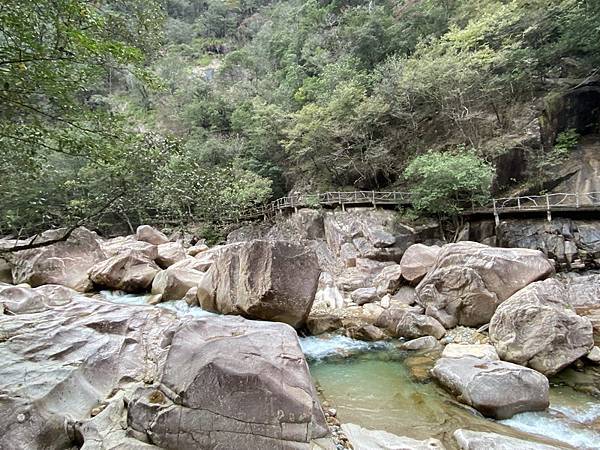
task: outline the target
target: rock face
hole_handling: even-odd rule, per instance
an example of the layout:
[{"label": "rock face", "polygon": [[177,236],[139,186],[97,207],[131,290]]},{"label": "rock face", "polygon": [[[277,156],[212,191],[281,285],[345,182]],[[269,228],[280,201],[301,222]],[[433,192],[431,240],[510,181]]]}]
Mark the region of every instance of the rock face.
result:
[{"label": "rock face", "polygon": [[402,273],[400,265],[395,264],[384,267],[382,271],[374,278],[373,283],[377,290],[378,296],[383,296],[387,294],[392,294],[397,291],[401,283]]},{"label": "rock face", "polygon": [[436,439],[418,440],[406,437],[394,435],[394,434],[379,430],[370,430],[354,424],[348,423],[343,423],[342,429],[348,438],[354,449],[361,450],[426,450],[444,450],[445,448],[441,442]]},{"label": "rock face", "polygon": [[490,324],[490,338],[502,359],[531,367],[538,371],[547,375],[554,374],[589,352],[593,346],[592,325],[589,319],[577,315],[568,302],[568,293],[563,283],[553,278],[531,284],[515,294],[502,304],[495,313]]},{"label": "rock face", "polygon": [[539,450],[558,450],[561,448],[553,446],[524,440],[495,433],[474,431],[463,429],[457,429],[453,435],[457,443],[461,450]]},{"label": "rock face", "polygon": [[213,264],[198,289],[198,298],[200,306],[206,310],[228,314],[237,314],[252,318],[285,322],[297,328],[304,324],[312,306],[317,288],[320,271],[315,251],[300,244],[283,241],[256,241],[228,245],[220,249]]},{"label": "rock face", "polygon": [[92,267],[89,272],[89,277],[93,282],[97,286],[115,290],[121,290],[127,292],[144,292],[149,290],[156,275],[161,269],[143,253],[130,250],[99,263]]},{"label": "rock face", "polygon": [[598,221],[586,220],[574,220],[559,218],[554,218],[551,222],[541,219],[520,220],[512,219],[502,220],[497,231],[498,244],[504,247],[515,247],[536,249],[541,251],[554,260],[562,267],[566,269],[580,269],[584,267],[591,269],[600,268],[600,225]]},{"label": "rock face", "polygon": [[[0,341],[0,392],[0,421],[4,428],[0,436],[0,448],[15,450],[39,450],[51,448],[101,448],[124,448],[131,449],[264,448],[309,449],[309,440],[327,433],[324,417],[317,402],[307,365],[293,329],[285,324],[255,322],[236,317],[215,317],[198,319],[147,306],[119,305],[81,297],[72,301],[48,306],[35,314],[0,315],[0,335],[10,338]],[[27,374],[35,382],[23,383],[23,374]]]},{"label": "rock face", "polygon": [[[97,263],[104,260],[106,256],[98,243],[96,234],[84,228],[80,227],[73,232],[67,241],[53,244],[46,247],[22,251],[15,254],[12,273],[15,284],[26,283],[34,287],[46,284],[57,284],[69,287],[80,292],[85,292],[91,290],[93,286],[87,275],[88,270]],[[60,238],[66,230],[51,230],[43,233],[36,242]]]},{"label": "rock face", "polygon": [[65,304],[71,301],[75,298],[81,295],[79,292],[61,285],[46,285],[35,288],[31,288],[24,286],[0,285],[0,309],[11,314],[22,314],[39,312],[45,310],[48,306]]},{"label": "rock face", "polygon": [[166,235],[159,231],[148,225],[142,225],[137,228],[136,232],[136,236],[137,240],[147,242],[151,244],[158,245],[165,244],[169,242],[169,240]]},{"label": "rock face", "polygon": [[426,308],[426,314],[436,318],[448,329],[457,325],[478,326],[489,322],[497,307],[514,293],[533,282],[545,278],[554,273],[553,265],[540,251],[524,249],[513,249],[495,248],[472,242],[462,242],[446,245],[442,248],[434,266],[417,287],[417,302]]},{"label": "rock face", "polygon": [[509,418],[518,413],[528,411],[540,411],[546,409],[549,404],[549,384],[547,378],[538,372],[515,364],[501,361],[485,361],[479,358],[467,356],[460,358],[442,358],[438,360],[432,370],[432,374],[441,385],[456,396],[460,401],[473,407],[486,416],[498,419]]},{"label": "rock face", "polygon": [[421,244],[416,244],[409,247],[404,254],[400,263],[403,278],[413,285],[419,283],[434,265],[437,257],[441,249],[437,246],[428,246]]}]

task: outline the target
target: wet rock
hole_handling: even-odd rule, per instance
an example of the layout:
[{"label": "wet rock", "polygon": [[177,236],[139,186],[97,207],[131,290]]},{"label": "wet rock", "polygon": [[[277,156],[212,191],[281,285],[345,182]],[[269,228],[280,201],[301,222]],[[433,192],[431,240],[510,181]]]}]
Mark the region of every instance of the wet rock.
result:
[{"label": "wet rock", "polygon": [[472,242],[462,242],[446,245],[442,248],[434,266],[417,287],[417,302],[426,307],[426,314],[437,319],[448,329],[457,325],[478,326],[489,322],[497,307],[514,293],[533,282],[548,277],[554,273],[553,265],[540,251],[524,249],[516,249],[494,248]]},{"label": "wet rock", "polygon": [[351,298],[353,302],[361,306],[365,304],[374,302],[374,301],[378,300],[377,288],[361,288],[356,290],[351,293]]},{"label": "wet rock", "polygon": [[164,244],[170,242],[166,235],[152,227],[148,225],[142,225],[137,228],[136,233],[136,240],[147,242],[151,244],[158,245]]},{"label": "wet rock", "polygon": [[311,315],[307,320],[307,327],[311,335],[319,335],[325,333],[334,331],[343,327],[342,319],[338,316],[331,314],[321,314],[317,315]]},{"label": "wet rock", "polygon": [[351,327],[346,330],[346,335],[351,338],[364,341],[378,341],[383,340],[387,338],[386,334],[379,328],[371,324],[367,324],[359,327]]},{"label": "wet rock", "polygon": [[482,432],[463,429],[457,429],[453,435],[457,443],[461,450],[539,450],[559,450],[559,447],[538,443],[490,432]]},{"label": "wet rock", "polygon": [[149,290],[155,277],[160,271],[160,267],[151,260],[143,253],[139,253],[135,251],[130,250],[125,252],[94,265],[89,271],[89,277],[95,285],[113,290],[120,290],[134,293],[141,292],[145,292]]},{"label": "wet rock", "polygon": [[[326,424],[318,403],[307,366],[293,329],[283,324],[250,321],[237,317],[214,317],[203,319],[177,315],[161,308],[115,304],[81,296],[71,301],[57,305],[48,303],[45,309],[32,313],[0,316],[0,335],[11,338],[0,340],[0,357],[4,363],[0,365],[0,421],[4,426],[0,439],[0,448],[15,450],[44,450],[50,448],[113,448],[144,449],[157,447],[184,450],[202,448],[307,448],[310,440],[327,434]],[[24,373],[36,383],[23,383]]]},{"label": "wet rock", "polygon": [[320,271],[315,251],[302,245],[285,241],[262,241],[258,240],[224,246],[219,250],[215,260],[198,288],[198,298],[200,306],[204,309],[225,314],[238,314],[250,318],[285,322],[298,329],[304,324],[312,306],[317,289]]},{"label": "wet rock", "polygon": [[377,293],[379,296],[383,296],[387,294],[393,294],[400,286],[402,275],[400,265],[396,264],[384,267],[380,273],[373,279],[373,284],[377,289]]},{"label": "wet rock", "polygon": [[458,397],[461,402],[473,407],[486,416],[498,419],[509,418],[518,413],[528,411],[540,411],[546,409],[549,404],[549,384],[547,378],[537,371],[514,364],[502,361],[487,361],[477,358],[468,356],[460,358],[442,358],[438,360],[432,370],[432,374],[443,387]]},{"label": "wet rock", "polygon": [[197,288],[200,283],[203,279],[205,275],[204,273],[193,269],[183,268],[175,268],[171,267],[156,274],[152,283],[151,292],[154,295],[161,295],[161,301],[178,300],[184,298],[189,290],[193,288]]},{"label": "wet rock", "polygon": [[157,246],[157,257],[155,261],[161,268],[165,269],[169,267],[182,260],[186,259],[186,252],[183,246],[180,242],[169,242]]},{"label": "wet rock", "polygon": [[439,342],[435,337],[431,336],[424,336],[422,337],[405,342],[400,345],[400,348],[404,350],[418,351],[423,350],[428,350],[433,349],[439,347]]},{"label": "wet rock", "polygon": [[[12,273],[15,284],[26,283],[34,287],[46,284],[59,284],[76,290],[80,292],[87,292],[93,288],[92,284],[87,275],[88,270],[97,263],[107,259],[98,242],[96,234],[84,228],[80,227],[74,231],[66,241],[35,249],[21,251],[14,254]],[[65,229],[45,231],[35,242],[40,242],[57,239],[63,236],[66,230]]]},{"label": "wet rock", "polygon": [[528,366],[546,375],[554,374],[588,353],[593,347],[592,325],[589,319],[577,315],[568,302],[568,294],[564,284],[554,278],[531,284],[512,296],[499,307],[490,323],[490,338],[501,358],[505,360]]},{"label": "wet rock", "polygon": [[409,283],[418,284],[425,276],[434,265],[437,257],[441,249],[437,246],[428,246],[421,244],[414,244],[407,249],[402,258],[400,264],[403,276]]},{"label": "wet rock", "polygon": [[469,356],[490,361],[498,360],[500,359],[494,347],[488,344],[459,344],[449,343],[444,349],[442,353],[442,357],[453,358],[460,358],[465,356]]},{"label": "wet rock", "polygon": [[401,449],[412,450],[441,450],[445,449],[442,443],[436,439],[418,440],[406,437],[399,436],[380,430],[370,430],[354,424],[348,423],[342,424],[342,429],[348,437],[354,449],[383,450]]}]

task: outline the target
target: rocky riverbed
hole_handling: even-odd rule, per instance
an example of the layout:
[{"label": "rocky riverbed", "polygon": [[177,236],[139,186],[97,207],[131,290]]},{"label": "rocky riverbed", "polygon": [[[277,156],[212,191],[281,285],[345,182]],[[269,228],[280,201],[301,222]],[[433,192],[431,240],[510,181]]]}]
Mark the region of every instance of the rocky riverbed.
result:
[{"label": "rocky riverbed", "polygon": [[[398,222],[392,211],[361,210],[344,212],[304,210],[270,227],[236,232],[227,244],[210,248],[181,234],[169,237],[150,226],[141,226],[133,236],[105,239],[84,228],[77,229],[67,241],[11,254],[0,269],[0,355],[5,363],[0,366],[0,421],[8,430],[0,437],[1,449],[92,448],[353,448],[357,449],[420,448],[594,448],[599,437],[600,351],[600,273],[568,271],[540,249],[497,247],[470,241],[445,243],[435,224],[412,227]],[[53,229],[38,240],[55,239],[62,231]],[[3,238],[2,249],[23,243]]]}]

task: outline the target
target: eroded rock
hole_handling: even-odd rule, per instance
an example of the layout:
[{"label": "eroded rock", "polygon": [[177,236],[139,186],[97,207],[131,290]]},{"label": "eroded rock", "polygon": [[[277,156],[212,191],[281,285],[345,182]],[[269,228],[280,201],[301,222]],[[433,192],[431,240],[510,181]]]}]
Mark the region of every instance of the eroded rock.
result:
[{"label": "eroded rock", "polygon": [[500,306],[492,318],[490,325],[490,338],[502,359],[531,367],[538,371],[547,375],[554,374],[589,352],[593,346],[592,324],[587,318],[579,316],[568,302],[568,293],[563,283],[555,279],[551,279],[531,284],[513,295]]},{"label": "eroded rock", "polygon": [[161,269],[143,253],[130,250],[101,262],[93,266],[89,271],[89,277],[95,285],[114,290],[121,290],[127,292],[145,292],[149,290],[155,277]]},{"label": "eroded rock", "polygon": [[495,248],[472,242],[461,242],[446,245],[442,248],[434,266],[416,288],[417,302],[426,307],[426,314],[437,319],[448,329],[457,325],[478,326],[489,322],[497,307],[514,293],[535,281],[543,279],[555,273],[553,264],[538,250]]}]

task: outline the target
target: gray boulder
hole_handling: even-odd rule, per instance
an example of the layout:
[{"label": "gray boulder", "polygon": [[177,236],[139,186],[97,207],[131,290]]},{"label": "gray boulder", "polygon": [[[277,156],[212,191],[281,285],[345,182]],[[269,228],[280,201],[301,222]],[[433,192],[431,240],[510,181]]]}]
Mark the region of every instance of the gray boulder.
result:
[{"label": "gray boulder", "polygon": [[445,335],[446,331],[444,327],[434,318],[424,315],[409,311],[406,311],[406,313],[401,315],[397,323],[394,335],[398,337],[403,337],[409,339],[413,339],[425,336],[432,336],[437,339],[441,339]]},{"label": "gray boulder", "polygon": [[359,305],[362,305],[376,301],[379,297],[378,296],[377,289],[373,287],[374,288],[361,288],[356,290],[351,293],[351,297],[352,301]]},{"label": "gray boulder", "polygon": [[80,297],[69,302],[50,304],[35,313],[0,315],[0,336],[11,338],[0,340],[0,423],[4,424],[0,438],[0,448],[15,450],[45,450],[51,448],[125,448],[130,449],[265,448],[308,449],[310,440],[327,434],[327,430],[306,363],[293,328],[283,324],[254,322],[237,317],[213,317],[199,319],[148,306],[123,305]]},{"label": "gray boulder", "polygon": [[540,443],[529,441],[499,434],[490,432],[484,432],[461,429],[457,429],[453,435],[457,443],[461,450],[552,450],[558,450],[563,447],[557,447]]},{"label": "gray boulder", "polygon": [[437,257],[441,250],[439,246],[428,246],[421,244],[414,244],[406,250],[400,262],[403,278],[414,285],[420,282],[434,265]]},{"label": "gray boulder", "polygon": [[159,272],[154,278],[151,289],[152,295],[161,295],[161,301],[178,300],[184,298],[189,290],[197,287],[204,278],[205,274],[197,270],[186,268],[175,268],[171,267],[167,269]]},{"label": "gray boulder", "polygon": [[151,244],[158,245],[164,244],[170,242],[167,236],[158,230],[148,225],[140,225],[136,231],[136,240],[147,242]]},{"label": "gray boulder", "polygon": [[237,314],[252,318],[285,322],[297,328],[304,324],[312,306],[317,289],[320,272],[317,256],[313,250],[301,244],[284,241],[269,241],[257,240],[224,246],[219,251],[215,261],[198,287],[198,298],[200,306],[204,309],[225,314]]},{"label": "gray boulder", "polygon": [[417,302],[426,307],[426,314],[436,318],[448,329],[459,325],[475,327],[489,322],[497,307],[514,293],[533,282],[548,277],[554,273],[553,264],[538,250],[495,248],[472,242],[461,242],[443,246],[434,266],[416,288]]},{"label": "gray boulder", "polygon": [[186,252],[183,246],[180,242],[169,242],[157,246],[157,256],[155,261],[161,268],[165,269],[169,267],[182,260],[186,259]]},{"label": "gray boulder", "polygon": [[34,288],[23,285],[14,286],[12,285],[0,285],[0,305],[4,311],[13,314],[22,314],[39,312],[50,306],[64,304],[68,303],[77,297],[81,295],[79,292],[61,285],[45,285]]},{"label": "gray boulder", "polygon": [[438,340],[432,336],[424,336],[419,338],[408,341],[401,344],[400,348],[404,350],[418,351],[425,350],[429,350],[440,347]]},{"label": "gray boulder", "polygon": [[383,296],[387,294],[393,294],[400,286],[402,275],[401,267],[397,263],[389,266],[384,267],[380,273],[373,279],[373,284],[377,289],[378,296]]},{"label": "gray boulder", "polygon": [[442,358],[438,360],[432,370],[432,374],[441,385],[450,392],[458,397],[459,401],[473,407],[486,416],[498,419],[509,418],[520,412],[545,410],[549,404],[549,383],[547,378],[539,372],[514,364],[502,361],[486,361],[479,358],[467,356],[460,358]]},{"label": "gray boulder", "polygon": [[99,242],[104,252],[109,258],[132,250],[137,252],[142,253],[150,259],[155,260],[158,256],[158,250],[156,245],[146,242],[137,240],[135,236],[124,236],[114,237],[114,238],[99,240]]},{"label": "gray boulder", "polygon": [[160,267],[151,260],[143,253],[131,250],[125,252],[94,265],[89,271],[89,277],[93,282],[97,286],[114,290],[121,290],[127,292],[145,292],[149,290],[155,277],[160,271]]},{"label": "gray boulder", "polygon": [[[97,263],[107,258],[97,241],[97,235],[85,228],[81,227],[75,230],[66,241],[35,249],[21,251],[14,254],[12,273],[15,284],[26,283],[34,287],[46,284],[59,284],[83,292],[90,291],[93,287],[87,275],[88,270]],[[66,231],[65,229],[45,231],[35,242],[42,242],[60,238]]]},{"label": "gray boulder", "polygon": [[563,283],[555,279],[551,279],[531,284],[513,295],[500,306],[492,318],[489,332],[491,340],[502,359],[531,367],[538,371],[547,375],[554,374],[589,352],[593,346],[592,324],[589,319],[579,316],[568,302],[568,293]]}]

